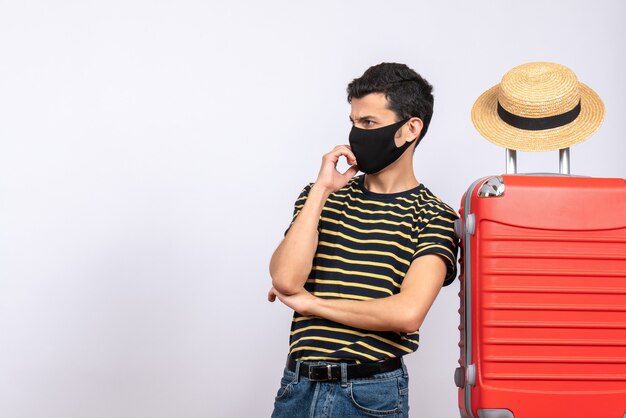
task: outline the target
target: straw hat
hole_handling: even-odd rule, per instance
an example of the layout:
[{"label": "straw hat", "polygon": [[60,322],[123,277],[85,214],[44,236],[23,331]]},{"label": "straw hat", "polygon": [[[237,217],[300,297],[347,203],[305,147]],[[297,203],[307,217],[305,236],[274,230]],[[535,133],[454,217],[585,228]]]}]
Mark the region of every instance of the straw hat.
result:
[{"label": "straw hat", "polygon": [[471,112],[473,124],[480,134],[497,145],[515,150],[526,151],[545,151],[566,148],[583,141],[593,134],[601,125],[604,115],[604,106],[602,101],[592,89],[577,80],[575,73],[563,65],[545,62],[534,62],[518,66],[510,70],[503,76],[501,83],[484,92],[476,101]]}]

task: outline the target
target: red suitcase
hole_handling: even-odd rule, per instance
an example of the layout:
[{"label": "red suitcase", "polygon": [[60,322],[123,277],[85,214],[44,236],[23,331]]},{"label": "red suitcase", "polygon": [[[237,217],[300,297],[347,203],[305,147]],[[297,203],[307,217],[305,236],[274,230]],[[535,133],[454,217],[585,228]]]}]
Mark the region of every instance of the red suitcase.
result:
[{"label": "red suitcase", "polygon": [[[462,237],[460,355],[460,366],[455,373],[461,417],[500,418],[626,418],[626,180],[551,175],[503,175],[481,179],[471,185],[462,200],[457,233]],[[569,166],[569,150],[561,150],[562,166]],[[507,151],[510,164],[515,165],[514,151]]]}]

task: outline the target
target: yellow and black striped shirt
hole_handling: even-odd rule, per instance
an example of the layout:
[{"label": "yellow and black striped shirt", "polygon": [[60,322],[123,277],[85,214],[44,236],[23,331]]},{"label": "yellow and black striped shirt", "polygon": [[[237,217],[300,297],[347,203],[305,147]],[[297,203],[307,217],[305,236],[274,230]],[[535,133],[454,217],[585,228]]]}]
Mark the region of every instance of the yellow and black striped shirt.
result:
[{"label": "yellow and black striped shirt", "polygon": [[[438,254],[446,260],[448,268],[444,286],[449,284],[456,278],[456,260],[458,243],[455,237],[453,224],[457,216],[456,212],[434,195],[422,184],[408,191],[390,194],[373,193],[365,188],[363,175],[352,178],[346,186],[329,196],[322,211],[318,226],[319,236],[317,249],[305,288],[317,297],[362,300],[385,297],[398,293],[405,275],[413,259],[426,254]],[[376,332],[355,328],[317,317],[306,317],[296,313],[293,318],[290,339],[290,355],[303,360],[351,361],[366,362],[401,356],[416,350],[419,342],[419,333]],[[303,207],[312,184],[305,187],[295,204],[292,224]]]}]

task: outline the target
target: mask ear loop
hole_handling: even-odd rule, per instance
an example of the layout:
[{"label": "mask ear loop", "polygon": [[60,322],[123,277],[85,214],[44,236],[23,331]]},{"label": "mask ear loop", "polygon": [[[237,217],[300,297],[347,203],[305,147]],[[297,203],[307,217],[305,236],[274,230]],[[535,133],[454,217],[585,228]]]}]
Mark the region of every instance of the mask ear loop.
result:
[{"label": "mask ear loop", "polygon": [[[403,144],[399,147],[396,148],[400,149],[404,148],[403,152],[408,148],[410,147],[413,141],[411,141],[405,140]],[[402,125],[400,125],[396,132],[400,131],[405,124],[410,121],[413,117],[409,117],[396,123],[398,124],[402,121]]]},{"label": "mask ear loop", "polygon": [[[394,125],[399,125],[399,126],[394,134],[394,143],[395,141],[395,136],[402,128],[406,123],[412,119],[412,117],[408,117],[393,124]],[[405,146],[409,147],[405,144],[410,143],[408,140],[405,140],[403,144],[399,147],[396,148],[401,148]],[[393,126],[392,125],[388,125],[391,126]]]}]

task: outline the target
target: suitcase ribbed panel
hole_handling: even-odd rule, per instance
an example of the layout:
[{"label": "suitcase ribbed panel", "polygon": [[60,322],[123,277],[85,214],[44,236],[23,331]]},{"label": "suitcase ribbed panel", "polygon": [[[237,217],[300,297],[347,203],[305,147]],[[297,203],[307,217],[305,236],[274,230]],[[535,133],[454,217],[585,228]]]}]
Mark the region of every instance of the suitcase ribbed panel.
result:
[{"label": "suitcase ribbed panel", "polygon": [[523,228],[483,219],[479,226],[478,249],[481,256],[475,271],[480,280],[480,289],[476,295],[475,313],[480,324],[477,351],[481,360],[478,375],[482,385],[518,391],[564,393],[625,391],[626,383],[626,229],[575,231],[562,231]]}]

